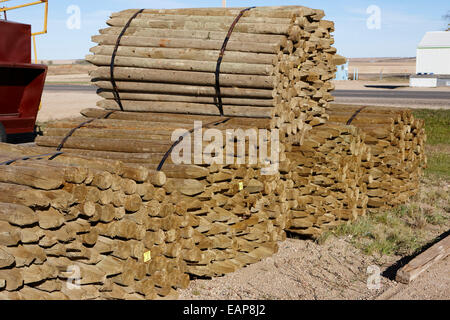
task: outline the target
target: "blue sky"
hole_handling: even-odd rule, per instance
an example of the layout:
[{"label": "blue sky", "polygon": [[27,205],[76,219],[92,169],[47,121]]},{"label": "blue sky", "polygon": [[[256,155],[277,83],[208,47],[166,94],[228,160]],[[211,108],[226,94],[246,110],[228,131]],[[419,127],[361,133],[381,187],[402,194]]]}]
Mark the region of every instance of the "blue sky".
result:
[{"label": "blue sky", "polygon": [[[340,0],[266,1],[237,1],[227,0],[227,7],[233,7],[283,5],[301,5],[324,10],[326,14],[326,19],[332,20],[336,23],[335,40],[335,45],[339,53],[348,57],[414,57],[416,53],[416,46],[426,32],[446,29],[447,23],[442,17],[450,10],[450,2],[443,0],[400,0],[396,1],[380,0]],[[50,7],[49,14],[49,33],[38,38],[38,59],[78,59],[83,58],[94,44],[90,41],[91,35],[98,34],[98,29],[106,27],[105,22],[111,12],[132,8],[163,8],[206,7],[221,6],[223,0],[196,1],[178,0],[172,1],[132,0],[49,0]],[[43,18],[43,7],[38,6],[19,10],[9,13],[8,18],[12,20],[32,24],[34,31],[41,31]],[[80,29],[69,29],[66,23],[71,14],[66,11],[73,5],[79,6],[81,15],[81,24]],[[380,9],[380,29],[367,27],[367,21],[375,11],[367,12],[368,8],[375,5]],[[25,0],[11,0],[7,5],[26,2]]]}]

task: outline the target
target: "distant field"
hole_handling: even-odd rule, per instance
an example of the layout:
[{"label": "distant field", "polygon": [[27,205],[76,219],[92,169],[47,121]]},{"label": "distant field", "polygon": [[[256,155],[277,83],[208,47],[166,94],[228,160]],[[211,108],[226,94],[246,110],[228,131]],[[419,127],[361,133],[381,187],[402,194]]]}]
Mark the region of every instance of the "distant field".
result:
[{"label": "distant field", "polygon": [[50,65],[48,71],[48,75],[64,75],[83,74],[87,74],[88,72],[92,67],[91,65],[69,64],[65,65]]},{"label": "distant field", "polygon": [[416,65],[416,58],[349,58],[349,71],[353,72],[354,68],[358,68],[360,73],[374,73],[379,74],[381,70],[384,73],[389,73],[393,74],[398,73],[409,73],[407,74],[415,73]]},{"label": "distant field", "polygon": [[358,69],[359,77],[362,80],[372,80],[379,79],[381,72],[384,79],[388,78],[390,80],[408,80],[410,74],[416,74],[416,57],[412,58],[349,58],[349,76],[353,76],[355,68]]}]

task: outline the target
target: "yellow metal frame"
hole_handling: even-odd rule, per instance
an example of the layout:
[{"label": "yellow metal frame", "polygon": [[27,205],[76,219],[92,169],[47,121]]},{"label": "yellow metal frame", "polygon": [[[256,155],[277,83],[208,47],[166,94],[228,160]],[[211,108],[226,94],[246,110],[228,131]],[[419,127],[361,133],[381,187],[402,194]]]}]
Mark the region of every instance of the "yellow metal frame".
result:
[{"label": "yellow metal frame", "polygon": [[[39,0],[32,2],[28,3],[11,7],[4,7],[0,8],[0,13],[9,11],[26,7],[32,6],[34,5],[45,4],[44,13],[44,27],[42,31],[33,33],[31,34],[33,39],[33,46],[35,59],[35,63],[37,63],[37,55],[36,38],[34,38],[38,35],[46,34],[47,32],[48,18],[48,0]],[[0,4],[7,2],[12,0],[0,0]]]}]

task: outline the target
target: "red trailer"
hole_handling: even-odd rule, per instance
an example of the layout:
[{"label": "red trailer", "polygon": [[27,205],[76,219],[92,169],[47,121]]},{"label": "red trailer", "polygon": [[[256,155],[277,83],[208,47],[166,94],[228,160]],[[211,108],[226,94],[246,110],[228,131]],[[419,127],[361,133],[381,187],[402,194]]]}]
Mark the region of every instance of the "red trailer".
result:
[{"label": "red trailer", "polygon": [[35,132],[35,125],[37,114],[39,110],[41,98],[47,72],[47,65],[31,64],[31,45],[32,39],[31,26],[26,24],[17,23],[4,20],[0,20],[0,142],[6,141],[6,136],[10,134],[31,133]]}]

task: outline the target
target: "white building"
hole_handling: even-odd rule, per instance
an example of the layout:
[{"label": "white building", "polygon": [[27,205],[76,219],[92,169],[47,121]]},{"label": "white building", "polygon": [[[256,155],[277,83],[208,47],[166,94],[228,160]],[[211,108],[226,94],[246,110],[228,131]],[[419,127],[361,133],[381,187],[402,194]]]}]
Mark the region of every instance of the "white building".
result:
[{"label": "white building", "polygon": [[419,44],[417,49],[416,64],[416,76],[411,76],[410,81],[411,86],[427,87],[446,86],[450,86],[450,31],[434,31],[432,32],[427,32]]}]

